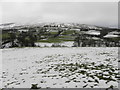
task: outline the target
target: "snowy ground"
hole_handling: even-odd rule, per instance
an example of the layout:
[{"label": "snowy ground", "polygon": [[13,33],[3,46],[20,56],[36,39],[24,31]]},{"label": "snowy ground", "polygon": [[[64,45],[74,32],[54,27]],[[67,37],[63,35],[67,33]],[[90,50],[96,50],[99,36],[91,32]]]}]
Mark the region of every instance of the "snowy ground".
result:
[{"label": "snowy ground", "polygon": [[2,52],[2,60],[3,74],[2,76],[3,80],[2,87],[13,88],[11,87],[18,88],[30,88],[32,83],[33,84],[38,84],[38,87],[45,88],[95,88],[107,88],[113,85],[113,87],[117,88],[118,86],[118,79],[117,81],[118,75],[118,48],[116,47],[109,48],[101,47],[97,48],[95,47],[91,48],[93,47],[69,48],[51,48],[47,47],[49,48],[15,48],[3,49]]}]

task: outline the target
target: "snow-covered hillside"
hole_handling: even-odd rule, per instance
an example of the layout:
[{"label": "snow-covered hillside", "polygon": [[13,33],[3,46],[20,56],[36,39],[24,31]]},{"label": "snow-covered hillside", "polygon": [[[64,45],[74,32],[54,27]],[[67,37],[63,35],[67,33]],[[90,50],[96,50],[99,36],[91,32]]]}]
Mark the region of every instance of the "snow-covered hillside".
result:
[{"label": "snow-covered hillside", "polygon": [[100,47],[101,48],[83,47],[81,48],[17,48],[3,49],[2,52],[3,58],[2,56],[3,66],[3,74],[2,79],[3,77],[2,87],[13,88],[11,87],[18,88],[30,88],[32,83],[33,84],[38,84],[38,87],[45,88],[63,88],[61,87],[68,88],[105,88],[110,87],[112,84],[114,88],[118,88],[118,82],[117,78],[118,74],[118,48],[113,48],[115,47],[110,48]]}]

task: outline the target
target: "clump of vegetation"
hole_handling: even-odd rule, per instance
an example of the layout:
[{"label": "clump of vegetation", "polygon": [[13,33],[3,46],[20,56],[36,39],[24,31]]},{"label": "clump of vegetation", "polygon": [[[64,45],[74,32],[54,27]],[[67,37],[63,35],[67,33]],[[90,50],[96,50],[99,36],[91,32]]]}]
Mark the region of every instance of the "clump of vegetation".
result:
[{"label": "clump of vegetation", "polygon": [[38,89],[37,85],[39,84],[32,84],[31,89]]},{"label": "clump of vegetation", "polygon": [[3,42],[2,44],[9,43],[11,43],[11,46],[9,47],[34,47],[35,46],[36,36],[31,32],[27,33],[29,32],[26,33],[26,32],[17,33],[17,34],[13,32],[9,33],[6,33],[2,34],[2,38]]},{"label": "clump of vegetation", "polygon": [[32,35],[34,34],[23,33],[21,34],[19,34],[17,38],[18,42],[21,47],[30,47],[28,46],[34,47],[35,46],[36,36]]}]

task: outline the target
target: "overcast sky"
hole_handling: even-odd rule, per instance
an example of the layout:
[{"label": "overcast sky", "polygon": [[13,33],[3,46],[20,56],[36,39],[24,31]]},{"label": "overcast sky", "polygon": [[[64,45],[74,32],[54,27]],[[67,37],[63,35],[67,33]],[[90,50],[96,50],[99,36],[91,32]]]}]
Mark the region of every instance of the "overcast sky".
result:
[{"label": "overcast sky", "polygon": [[50,22],[74,22],[84,24],[96,25],[112,27],[117,27],[118,23],[118,3],[116,2],[83,2],[85,3],[79,2],[5,2],[3,3],[2,4],[2,23],[6,23],[10,22],[24,24],[24,23],[29,24],[27,23]]}]

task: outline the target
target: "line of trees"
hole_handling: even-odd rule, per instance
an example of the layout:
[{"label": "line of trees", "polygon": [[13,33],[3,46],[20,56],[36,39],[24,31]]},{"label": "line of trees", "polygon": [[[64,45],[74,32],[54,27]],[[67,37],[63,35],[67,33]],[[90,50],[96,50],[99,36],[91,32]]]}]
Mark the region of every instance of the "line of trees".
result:
[{"label": "line of trees", "polygon": [[5,40],[3,39],[2,43],[3,43],[2,47],[3,46],[2,48],[6,47],[4,46],[6,43],[10,43],[11,44],[10,47],[34,47],[35,46],[35,42],[37,38],[36,39],[36,35],[32,32],[10,32],[8,33],[9,37],[7,40]]},{"label": "line of trees", "polygon": [[83,34],[78,34],[76,38],[74,40],[74,47],[119,47],[120,45],[120,40],[118,39],[115,40],[114,38],[108,39],[101,38],[97,40],[92,39],[91,37],[87,38],[89,36],[87,36]]}]

